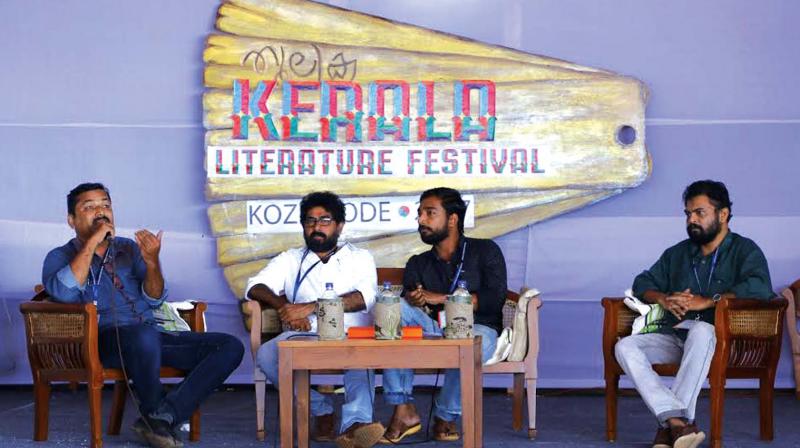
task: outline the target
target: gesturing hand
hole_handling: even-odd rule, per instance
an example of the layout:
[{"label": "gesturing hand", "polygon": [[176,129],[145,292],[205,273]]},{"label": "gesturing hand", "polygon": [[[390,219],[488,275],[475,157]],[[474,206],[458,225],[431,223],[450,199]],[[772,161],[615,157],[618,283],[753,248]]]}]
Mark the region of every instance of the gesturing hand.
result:
[{"label": "gesturing hand", "polygon": [[159,231],[157,235],[153,235],[150,231],[142,229],[136,232],[135,237],[142,256],[146,264],[151,265],[157,265],[163,233],[163,231]]}]

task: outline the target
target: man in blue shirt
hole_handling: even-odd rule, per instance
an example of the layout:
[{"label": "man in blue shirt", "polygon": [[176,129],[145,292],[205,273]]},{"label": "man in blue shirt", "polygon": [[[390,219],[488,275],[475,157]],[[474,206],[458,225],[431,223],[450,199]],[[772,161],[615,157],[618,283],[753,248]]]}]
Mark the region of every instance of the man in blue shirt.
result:
[{"label": "man in blue shirt", "polygon": [[[109,191],[100,183],[86,183],[77,186],[67,195],[68,223],[75,230],[76,238],[49,252],[44,261],[42,279],[45,288],[55,301],[67,303],[96,302],[99,318],[98,342],[101,361],[106,368],[123,368],[132,383],[141,416],[133,425],[133,430],[152,447],[181,447],[182,443],[176,434],[175,427],[188,419],[199,405],[240,364],[244,351],[242,342],[228,334],[166,331],[157,325],[153,312],[166,300],[167,292],[159,261],[162,232],[155,235],[144,229],[135,233],[136,241],[115,236],[113,213]],[[189,372],[182,382],[167,393],[160,383],[159,370],[164,365]]]}]

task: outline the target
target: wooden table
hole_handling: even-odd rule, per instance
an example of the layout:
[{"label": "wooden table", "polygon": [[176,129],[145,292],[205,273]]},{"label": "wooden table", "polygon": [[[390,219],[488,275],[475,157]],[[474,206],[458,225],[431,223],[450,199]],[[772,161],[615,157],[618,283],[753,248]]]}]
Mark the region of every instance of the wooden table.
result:
[{"label": "wooden table", "polygon": [[462,424],[463,446],[470,448],[482,447],[482,398],[481,351],[480,339],[429,339],[389,341],[366,339],[355,339],[339,341],[321,341],[308,337],[278,342],[279,362],[280,431],[282,448],[293,448],[293,389],[297,388],[297,426],[298,448],[307,448],[309,437],[309,372],[315,370],[411,368],[456,368],[460,369],[462,405]]}]

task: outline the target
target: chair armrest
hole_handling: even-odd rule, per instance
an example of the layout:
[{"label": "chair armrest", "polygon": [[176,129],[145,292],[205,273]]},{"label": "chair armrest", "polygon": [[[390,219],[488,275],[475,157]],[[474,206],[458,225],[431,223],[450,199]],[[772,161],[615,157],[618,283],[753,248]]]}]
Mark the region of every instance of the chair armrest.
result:
[{"label": "chair armrest", "polygon": [[717,339],[717,351],[714,358],[719,357],[717,369],[723,366],[727,368],[748,368],[774,366],[778,361],[782,339],[784,316],[788,302],[785,298],[765,300],[733,298],[721,300],[717,303],[715,313],[715,328]]},{"label": "chair armrest", "polygon": [[[533,357],[534,359],[538,357],[539,349],[539,309],[542,305],[542,300],[537,296],[530,299],[528,302],[526,313],[527,322],[528,344],[528,350],[525,358],[526,360]],[[517,301],[519,297],[517,294]]]},{"label": "chair armrest", "polygon": [[101,368],[97,344],[98,328],[96,307],[93,303],[77,304],[68,304],[39,301],[37,302],[27,302],[20,304],[20,311],[23,315],[26,331],[26,344],[32,371],[37,372],[42,369],[47,370],[79,370],[87,368],[98,373]]},{"label": "chair armrest", "polygon": [[193,332],[205,332],[206,328],[204,314],[207,309],[207,303],[202,301],[189,300],[193,305],[193,309],[179,310],[178,311],[179,316],[186,321]]},{"label": "chair armrest", "polygon": [[261,302],[254,300],[249,300],[244,303],[244,308],[248,310],[251,319],[250,332],[250,346],[253,359],[255,360],[259,348],[262,342],[262,307]]}]

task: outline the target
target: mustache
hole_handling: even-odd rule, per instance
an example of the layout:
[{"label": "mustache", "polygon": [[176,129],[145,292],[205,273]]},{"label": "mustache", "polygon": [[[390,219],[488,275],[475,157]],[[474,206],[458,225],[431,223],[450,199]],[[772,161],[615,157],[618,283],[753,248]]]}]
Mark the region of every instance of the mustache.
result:
[{"label": "mustache", "polygon": [[313,232],[309,236],[309,238],[313,238],[317,236],[321,237],[323,239],[327,239],[327,235],[321,232],[315,232],[317,231]]},{"label": "mustache", "polygon": [[93,220],[93,224],[96,224],[101,221],[106,221],[104,222],[110,223],[110,219],[109,219],[106,217],[98,217]]},{"label": "mustache", "polygon": [[425,230],[432,231],[432,228],[426,226],[420,225],[418,227],[418,232],[422,232],[420,231]]},{"label": "mustache", "polygon": [[696,224],[690,224],[688,225],[687,226],[687,230],[697,229],[698,230],[703,231],[703,228],[700,226]]}]

